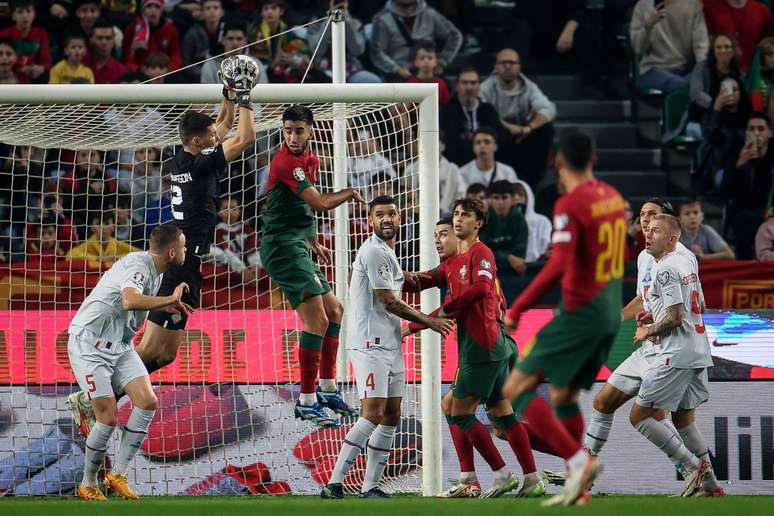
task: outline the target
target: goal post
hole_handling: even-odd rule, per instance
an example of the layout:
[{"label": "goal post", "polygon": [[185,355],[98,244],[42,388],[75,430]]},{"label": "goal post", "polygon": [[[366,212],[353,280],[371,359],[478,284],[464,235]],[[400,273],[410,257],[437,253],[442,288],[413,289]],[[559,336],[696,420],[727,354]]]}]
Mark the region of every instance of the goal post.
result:
[{"label": "goal post", "polygon": [[[327,159],[333,180],[326,191],[346,187],[349,173],[348,146],[353,144],[351,133],[363,130],[372,137],[390,141],[402,166],[412,170],[414,186],[406,202],[408,209],[414,210],[413,262],[421,271],[436,267],[438,259],[433,240],[434,226],[439,214],[439,122],[437,85],[424,84],[260,84],[252,90],[257,131],[272,132],[276,141],[283,108],[296,103],[309,105],[315,113],[316,125],[326,140],[320,145],[331,149]],[[6,85],[0,89],[0,142],[14,149],[34,147],[62,155],[62,149],[111,151],[116,149],[161,148],[179,144],[176,123],[183,111],[193,107],[211,111],[221,100],[221,86],[210,84],[174,84],[167,85]],[[409,487],[427,496],[437,495],[442,485],[442,444],[440,396],[441,370],[441,339],[437,333],[425,329],[413,342],[415,372],[411,389],[418,390],[416,399],[406,402],[420,405],[415,416],[422,423],[417,436],[421,449],[407,469],[421,468],[421,486]],[[352,244],[351,225],[354,214],[349,206],[342,206],[324,220],[332,227],[335,263],[329,277],[335,277],[336,291],[346,306],[348,269],[356,249]],[[165,114],[156,125],[138,125],[130,135],[107,124],[103,115],[106,109],[135,113],[139,106],[149,106]],[[419,307],[427,314],[440,305],[440,293],[434,288],[419,295]],[[380,125],[386,120],[392,123],[402,117],[411,120],[410,127],[383,133]],[[0,376],[0,402],[7,384],[10,398],[16,396],[12,362],[8,380]],[[8,309],[9,332],[19,323],[19,315]],[[8,341],[8,356],[26,349]],[[292,315],[283,315],[277,324],[292,325]],[[172,486],[164,489],[153,487],[152,492],[173,494]],[[274,359],[278,366],[291,371],[280,356]],[[9,451],[0,438],[0,459]],[[242,167],[259,166],[245,158]],[[174,475],[173,469],[164,469],[164,478]],[[184,482],[177,480],[166,485],[182,486]],[[349,377],[347,368],[339,367],[339,372]],[[274,295],[281,296],[273,290],[271,304],[275,306]],[[270,151],[263,151],[262,157],[270,156]],[[237,386],[243,380],[231,379]],[[28,372],[35,368],[27,363]]]}]

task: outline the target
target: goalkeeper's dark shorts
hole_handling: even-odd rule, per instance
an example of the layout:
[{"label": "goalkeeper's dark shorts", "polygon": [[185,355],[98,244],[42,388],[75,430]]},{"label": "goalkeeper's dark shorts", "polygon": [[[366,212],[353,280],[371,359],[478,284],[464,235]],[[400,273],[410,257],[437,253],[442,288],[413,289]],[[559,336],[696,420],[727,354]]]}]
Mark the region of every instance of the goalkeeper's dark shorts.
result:
[{"label": "goalkeeper's dark shorts", "polygon": [[[187,252],[185,262],[180,266],[172,265],[169,270],[164,273],[157,296],[170,296],[180,283],[185,282],[190,290],[182,295],[182,301],[194,308],[198,308],[200,301],[200,293],[202,286],[201,257],[191,252]],[[148,320],[166,329],[173,330],[180,330],[185,329],[188,318],[188,314],[173,314],[161,311],[153,311],[148,315]]]}]

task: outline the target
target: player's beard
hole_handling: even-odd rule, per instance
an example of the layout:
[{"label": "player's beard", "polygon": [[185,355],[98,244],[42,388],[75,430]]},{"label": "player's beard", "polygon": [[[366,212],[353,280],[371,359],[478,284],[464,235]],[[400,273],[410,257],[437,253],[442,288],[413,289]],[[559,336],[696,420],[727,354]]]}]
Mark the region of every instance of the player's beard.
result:
[{"label": "player's beard", "polygon": [[397,234],[397,228],[394,224],[392,227],[385,229],[383,224],[375,228],[375,232],[378,237],[386,241],[391,240],[395,238]]}]

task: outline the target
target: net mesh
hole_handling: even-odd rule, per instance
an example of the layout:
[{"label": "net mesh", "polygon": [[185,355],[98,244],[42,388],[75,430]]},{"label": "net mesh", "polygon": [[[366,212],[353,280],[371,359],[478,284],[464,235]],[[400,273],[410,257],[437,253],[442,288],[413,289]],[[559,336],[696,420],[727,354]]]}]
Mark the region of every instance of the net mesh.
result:
[{"label": "net mesh", "polygon": [[[73,427],[65,400],[76,388],[67,357],[67,328],[74,312],[104,272],[121,254],[145,247],[145,238],[156,224],[171,221],[169,182],[164,169],[177,148],[176,124],[186,109],[213,111],[213,105],[0,105],[0,240],[0,494],[71,494],[83,471],[83,441]],[[151,376],[161,406],[128,475],[140,494],[313,493],[328,479],[350,420],[335,430],[318,430],[291,415],[298,392],[297,340],[300,323],[281,293],[262,270],[259,258],[261,219],[271,158],[280,146],[280,117],[287,104],[256,105],[257,140],[253,148],[231,163],[220,184],[220,218],[208,259],[201,265],[204,278],[200,309],[192,316],[175,362]],[[403,223],[397,253],[406,271],[418,268],[417,107],[410,104],[313,104],[316,122],[312,147],[321,160],[317,189],[329,193],[333,187],[333,120],[346,120],[347,183],[359,189],[367,200],[384,193],[397,196]],[[404,343],[407,384],[401,422],[385,476],[389,490],[418,491],[421,459],[420,376],[419,342],[409,339]],[[347,235],[335,236],[333,213],[318,214],[319,237],[326,246],[348,245],[348,265],[369,233],[365,209],[350,206]],[[365,457],[361,455],[346,482],[351,491],[362,481]],[[131,405],[125,398],[119,405],[119,422],[126,421]],[[359,406],[352,385],[342,387],[349,404]],[[321,267],[333,285],[335,263]],[[406,299],[418,306],[419,297]]]}]

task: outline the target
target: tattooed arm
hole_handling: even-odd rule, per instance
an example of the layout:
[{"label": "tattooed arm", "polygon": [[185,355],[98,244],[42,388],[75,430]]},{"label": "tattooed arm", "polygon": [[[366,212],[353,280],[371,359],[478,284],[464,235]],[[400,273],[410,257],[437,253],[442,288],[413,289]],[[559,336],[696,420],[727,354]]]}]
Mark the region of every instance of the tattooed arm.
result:
[{"label": "tattooed arm", "polygon": [[400,299],[396,297],[393,291],[385,289],[375,289],[374,292],[379,301],[382,303],[387,311],[401,318],[411,322],[419,323],[445,336],[451,331],[454,323],[447,319],[430,316],[416,310]]},{"label": "tattooed arm", "polygon": [[682,304],[676,304],[667,308],[665,317],[661,320],[652,324],[638,327],[635,333],[634,341],[642,341],[654,337],[661,337],[666,335],[674,329],[678,327],[682,324],[684,315]]}]

